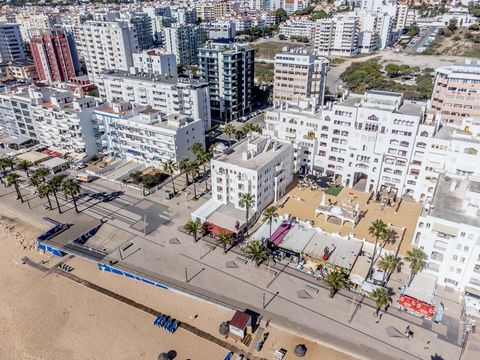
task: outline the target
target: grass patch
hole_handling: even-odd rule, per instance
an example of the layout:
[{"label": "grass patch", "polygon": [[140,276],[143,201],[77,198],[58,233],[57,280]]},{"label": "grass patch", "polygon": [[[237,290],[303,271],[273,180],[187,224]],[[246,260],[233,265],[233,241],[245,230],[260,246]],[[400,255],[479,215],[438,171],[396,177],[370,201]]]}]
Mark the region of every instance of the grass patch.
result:
[{"label": "grass patch", "polygon": [[274,64],[272,63],[259,62],[255,62],[255,78],[256,76],[258,82],[263,83],[269,83],[273,82],[274,78]]},{"label": "grass patch", "polygon": [[337,186],[333,185],[329,187],[328,187],[325,192],[328,195],[334,196],[338,196],[340,192],[341,192],[344,187],[340,185]]},{"label": "grass patch", "polygon": [[300,45],[293,43],[287,42],[271,41],[263,42],[252,45],[255,51],[255,57],[258,59],[269,59],[273,60],[276,54],[282,51],[283,47],[297,47]]},{"label": "grass patch", "polygon": [[332,67],[335,67],[345,62],[347,60],[343,58],[335,58],[331,60],[329,65]]}]

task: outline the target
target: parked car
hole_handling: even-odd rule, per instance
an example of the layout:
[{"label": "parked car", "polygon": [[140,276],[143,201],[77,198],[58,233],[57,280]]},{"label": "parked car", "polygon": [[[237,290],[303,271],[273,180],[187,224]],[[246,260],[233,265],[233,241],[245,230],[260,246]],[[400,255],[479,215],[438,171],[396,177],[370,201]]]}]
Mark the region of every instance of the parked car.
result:
[{"label": "parked car", "polygon": [[78,170],[82,169],[82,168],[86,167],[86,165],[83,161],[79,161],[74,163],[70,165],[71,169]]},{"label": "parked car", "polygon": [[89,182],[93,180],[93,176],[89,174],[85,173],[81,173],[76,176],[76,180],[82,182]]}]

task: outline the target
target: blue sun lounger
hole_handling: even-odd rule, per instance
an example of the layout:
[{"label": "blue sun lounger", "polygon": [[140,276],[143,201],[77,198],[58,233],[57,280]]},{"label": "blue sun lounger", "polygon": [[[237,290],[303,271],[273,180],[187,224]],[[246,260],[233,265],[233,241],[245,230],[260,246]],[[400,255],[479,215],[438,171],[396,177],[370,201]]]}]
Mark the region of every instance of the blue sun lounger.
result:
[{"label": "blue sun lounger", "polygon": [[164,330],[167,330],[171,324],[172,324],[174,319],[170,318],[168,320],[163,327]]},{"label": "blue sun lounger", "polygon": [[168,333],[172,334],[174,333],[178,326],[178,321],[175,320],[168,329],[167,328]]},{"label": "blue sun lounger", "polygon": [[233,352],[229,352],[225,357],[224,360],[230,360],[232,358],[233,354]]},{"label": "blue sun lounger", "polygon": [[170,316],[165,315],[164,316],[160,322],[158,323],[158,327],[163,327],[164,324],[168,321],[169,317]]},{"label": "blue sun lounger", "polygon": [[158,315],[154,321],[154,326],[158,326],[158,325],[160,321],[164,315],[160,314],[161,315]]}]

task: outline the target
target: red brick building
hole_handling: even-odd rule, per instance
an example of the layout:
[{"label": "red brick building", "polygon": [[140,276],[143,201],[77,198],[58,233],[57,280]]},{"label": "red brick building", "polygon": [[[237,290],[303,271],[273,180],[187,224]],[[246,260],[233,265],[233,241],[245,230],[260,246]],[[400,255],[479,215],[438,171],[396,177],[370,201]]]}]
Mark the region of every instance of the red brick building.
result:
[{"label": "red brick building", "polygon": [[75,70],[74,59],[75,58],[65,31],[61,30],[54,30],[49,32],[38,35],[31,38],[31,50],[37,72],[40,80],[52,82],[61,81],[68,81],[77,75]]}]

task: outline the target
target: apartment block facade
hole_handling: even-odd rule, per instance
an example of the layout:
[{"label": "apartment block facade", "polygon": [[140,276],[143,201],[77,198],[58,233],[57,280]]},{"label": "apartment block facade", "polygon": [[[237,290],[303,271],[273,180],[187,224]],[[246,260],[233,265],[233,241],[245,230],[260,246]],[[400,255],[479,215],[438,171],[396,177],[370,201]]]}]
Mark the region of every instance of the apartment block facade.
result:
[{"label": "apartment block facade", "polygon": [[355,56],[358,52],[359,30],[359,22],[356,16],[347,15],[343,16],[337,15],[330,18],[321,19],[316,22],[315,30],[314,47],[316,54],[321,55],[348,56]]},{"label": "apartment block facade", "polygon": [[84,59],[89,77],[92,81],[96,82],[101,73],[110,70],[121,70],[128,71],[133,64],[133,58],[132,53],[139,52],[139,47],[135,32],[130,26],[128,22],[116,21],[87,21],[79,27],[77,34],[77,38],[80,44],[79,50]]},{"label": "apartment block facade", "polygon": [[142,52],[133,54],[133,66],[136,73],[141,73],[151,75],[158,75],[168,77],[178,77],[177,69],[176,56],[173,54],[166,54],[163,50],[159,49],[151,49]]},{"label": "apartment block facade", "polygon": [[102,151],[109,154],[115,158],[143,163],[147,166],[160,166],[170,159],[176,162],[186,158],[194,160],[192,149],[193,144],[198,142],[204,145],[204,128],[202,120],[195,120],[185,115],[176,114],[166,115],[158,111],[148,108],[133,108],[132,104],[125,103],[105,103],[97,108],[94,115],[98,133],[99,145]]},{"label": "apartment block facade", "polygon": [[[77,50],[71,48],[65,30],[54,30],[49,32],[38,35],[31,38],[30,44],[32,56],[34,60],[35,66],[40,80],[50,82],[67,81],[79,74],[75,70],[79,68],[78,59],[78,55],[72,53]],[[73,63],[77,60],[77,64]]]},{"label": "apartment block facade", "polygon": [[140,74],[136,75],[125,72],[117,71],[103,74],[98,83],[100,95],[104,101],[115,102],[124,101],[136,104],[140,106],[151,106],[154,110],[159,110],[167,114],[184,114],[196,120],[203,120],[205,130],[211,127],[210,101],[208,84],[202,81],[193,81],[174,78]]},{"label": "apartment block facade", "polygon": [[470,180],[441,175],[438,180],[436,191],[431,203],[425,207],[418,221],[412,244],[421,248],[428,255],[426,272],[434,274],[439,284],[454,288],[463,291],[466,287],[480,290],[480,182],[476,180]]},{"label": "apartment block facade", "polygon": [[208,45],[208,47],[199,49],[199,69],[202,80],[208,83],[209,87],[212,117],[220,122],[228,122],[239,118],[248,113],[252,110],[253,104],[254,68],[254,49],[248,44],[215,42]]},{"label": "apartment block facade", "polygon": [[329,61],[325,58],[316,56],[308,53],[300,49],[293,49],[276,54],[275,59],[273,98],[274,102],[287,102],[302,100],[309,98],[315,99],[314,103],[322,105],[324,96],[328,65]]},{"label": "apartment block facade", "polygon": [[173,54],[176,56],[177,64],[184,65],[193,65],[198,64],[198,49],[205,44],[206,38],[206,31],[200,26],[188,24],[186,25],[172,24],[172,26],[164,28],[164,40],[163,47],[167,53]]},{"label": "apartment block facade", "polygon": [[73,93],[67,90],[62,90],[46,87],[39,88],[32,86],[20,92],[0,95],[0,126],[7,134],[16,136],[21,135],[35,140],[44,145],[67,151],[78,158],[90,158],[98,153],[95,135],[91,116],[96,105],[96,99],[91,97],[74,98]]},{"label": "apartment block facade", "polygon": [[427,113],[429,117],[442,123],[453,123],[460,124],[464,118],[480,118],[480,60],[466,59],[463,63],[459,63],[454,65],[437,69],[435,77],[435,83],[432,96]]},{"label": "apartment block facade", "polygon": [[259,213],[271,203],[281,198],[285,193],[287,187],[293,179],[293,148],[291,144],[271,139],[265,136],[255,134],[234,145],[231,152],[219,155],[211,160],[212,200],[244,210],[240,203],[241,194],[248,193],[253,195],[254,203],[249,214]]},{"label": "apartment block facade", "polygon": [[24,48],[23,41],[20,30],[20,25],[12,23],[0,22],[0,64],[5,64],[12,61],[18,61],[25,60],[26,56]]}]

